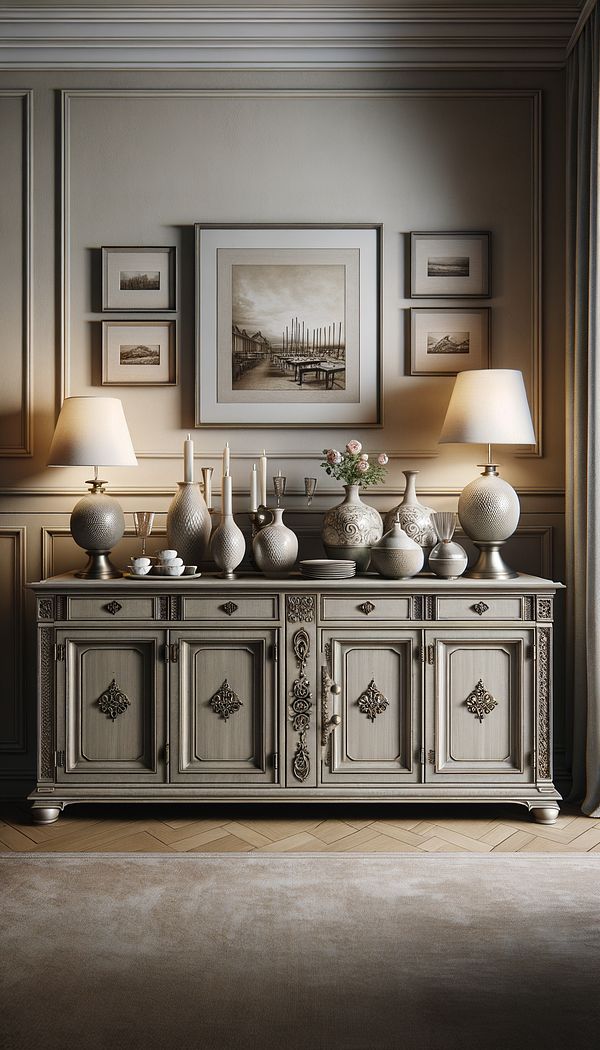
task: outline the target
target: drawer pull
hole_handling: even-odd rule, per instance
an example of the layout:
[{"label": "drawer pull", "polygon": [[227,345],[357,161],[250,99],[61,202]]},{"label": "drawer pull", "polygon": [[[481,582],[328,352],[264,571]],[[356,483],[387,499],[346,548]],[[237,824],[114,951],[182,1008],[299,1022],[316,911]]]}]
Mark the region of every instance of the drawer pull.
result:
[{"label": "drawer pull", "polygon": [[221,608],[229,617],[238,610],[238,605],[234,602],[228,601],[222,605]]},{"label": "drawer pull", "polygon": [[359,710],[373,723],[378,715],[383,714],[388,707],[390,702],[379,689],[372,678],[367,687],[359,697],[357,702]]},{"label": "drawer pull", "polygon": [[371,614],[375,609],[375,605],[370,601],[366,601],[358,606],[358,608],[363,614],[367,616]]},{"label": "drawer pull", "polygon": [[472,611],[481,616],[489,610],[489,606],[485,602],[481,601],[471,606]]},{"label": "drawer pull", "polygon": [[116,601],[112,601],[107,603],[104,607],[108,613],[112,615],[116,615],[122,609],[122,605]]},{"label": "drawer pull", "polygon": [[465,701],[467,710],[477,718],[481,724],[485,716],[490,714],[498,705],[498,701],[494,697],[485,687],[481,678],[477,684]]}]

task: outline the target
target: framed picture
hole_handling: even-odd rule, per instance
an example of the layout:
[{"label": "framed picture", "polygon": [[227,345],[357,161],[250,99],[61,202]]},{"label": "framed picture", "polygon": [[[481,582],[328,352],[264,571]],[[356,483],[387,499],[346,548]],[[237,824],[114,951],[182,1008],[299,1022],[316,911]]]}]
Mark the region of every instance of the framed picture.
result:
[{"label": "framed picture", "polygon": [[382,226],[378,224],[350,225],[229,225],[196,223],[196,426],[297,427],[381,426],[380,395]]},{"label": "framed picture", "polygon": [[410,375],[455,375],[461,371],[489,367],[490,325],[490,308],[465,309],[427,308],[415,308],[410,311],[411,317],[410,346]]},{"label": "framed picture", "polygon": [[176,247],[102,247],[102,310],[131,311],[171,311],[176,309]]},{"label": "framed picture", "polygon": [[490,296],[490,232],[440,233],[412,232],[411,237],[411,297],[431,298],[486,297]]},{"label": "framed picture", "polygon": [[174,320],[136,321],[102,321],[102,385],[143,386],[166,386],[176,384],[176,325]]}]

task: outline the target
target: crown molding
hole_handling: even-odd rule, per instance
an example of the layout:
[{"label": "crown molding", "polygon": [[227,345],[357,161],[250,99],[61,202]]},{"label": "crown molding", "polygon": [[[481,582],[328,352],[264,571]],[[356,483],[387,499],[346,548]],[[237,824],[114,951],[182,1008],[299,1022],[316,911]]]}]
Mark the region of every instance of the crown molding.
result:
[{"label": "crown molding", "polygon": [[446,6],[438,3],[425,8],[414,5],[375,8],[311,7],[50,7],[8,7],[0,9],[0,69],[182,69],[309,69],[385,69],[560,68],[580,13],[580,3],[548,4],[537,3]]}]

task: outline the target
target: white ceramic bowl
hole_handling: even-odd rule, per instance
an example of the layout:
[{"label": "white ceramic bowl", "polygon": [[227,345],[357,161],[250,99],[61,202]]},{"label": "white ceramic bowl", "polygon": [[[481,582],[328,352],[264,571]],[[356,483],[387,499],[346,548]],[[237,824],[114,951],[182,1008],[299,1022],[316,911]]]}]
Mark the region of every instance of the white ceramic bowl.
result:
[{"label": "white ceramic bowl", "polygon": [[171,561],[177,557],[177,551],[170,549],[166,549],[158,552],[157,557],[162,562],[167,562]]},{"label": "white ceramic bowl", "polygon": [[183,575],[192,575],[196,574],[197,570],[197,565],[185,565],[184,568]]},{"label": "white ceramic bowl", "polygon": [[140,576],[144,576],[148,574],[150,570],[150,564],[146,565],[139,565],[134,562],[131,566],[131,572],[135,575]]},{"label": "white ceramic bowl", "polygon": [[164,566],[165,570],[165,574],[169,576],[179,576],[183,574],[185,568],[183,564],[177,565],[173,562],[169,562]]},{"label": "white ceramic bowl", "polygon": [[132,565],[136,567],[150,567],[151,563],[151,559],[147,557],[135,557],[131,559]]}]

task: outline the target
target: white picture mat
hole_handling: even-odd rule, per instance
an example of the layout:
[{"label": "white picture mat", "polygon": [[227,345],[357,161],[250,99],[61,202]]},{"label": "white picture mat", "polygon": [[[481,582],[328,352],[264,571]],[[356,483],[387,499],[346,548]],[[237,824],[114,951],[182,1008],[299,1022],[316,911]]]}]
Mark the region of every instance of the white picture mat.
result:
[{"label": "white picture mat", "polygon": [[[487,234],[446,235],[434,236],[417,234],[412,236],[412,295],[435,296],[443,296],[468,295],[481,296],[489,294],[488,282],[489,254]],[[428,260],[433,257],[444,257],[447,256],[466,256],[469,260],[469,276],[428,276]]]},{"label": "white picture mat", "polygon": [[[103,385],[136,384],[168,384],[173,381],[172,376],[173,371],[171,362],[173,322],[124,323],[103,322]],[[158,365],[125,365],[120,363],[120,349],[122,345],[138,345],[136,344],[159,345],[160,361]]]},{"label": "white picture mat", "polygon": [[[172,306],[172,297],[170,284],[172,268],[171,259],[172,248],[158,249],[146,251],[138,249],[126,250],[107,248],[103,249],[104,283],[103,308],[112,310],[127,309],[136,309],[169,310]],[[120,290],[120,275],[123,271],[127,272],[146,271],[159,272],[160,286],[158,290],[145,289]]]},{"label": "white picture mat", "polygon": [[[374,228],[321,229],[317,228],[210,228],[198,226],[196,230],[197,264],[197,424],[266,426],[271,425],[379,425],[379,272],[378,230]],[[275,252],[295,250],[306,253],[306,258],[318,258],[319,250],[338,251],[342,256],[350,250],[358,253],[358,282],[359,298],[358,321],[359,355],[354,401],[318,399],[275,402],[270,395],[263,402],[221,401],[219,396],[218,337],[219,290],[218,283],[218,251],[236,252],[241,249],[269,249]]]},{"label": "white picture mat", "polygon": [[[440,310],[412,309],[411,314],[411,374],[455,374],[462,371],[489,367],[489,309],[483,308],[476,310]],[[448,334],[465,331],[469,333],[469,353],[449,354],[427,354],[427,337],[430,332]]]}]

